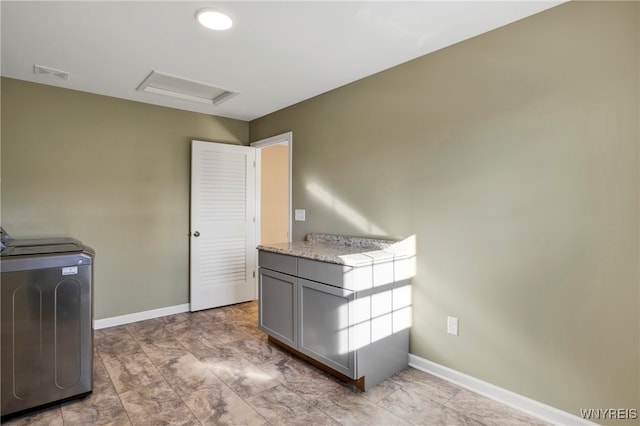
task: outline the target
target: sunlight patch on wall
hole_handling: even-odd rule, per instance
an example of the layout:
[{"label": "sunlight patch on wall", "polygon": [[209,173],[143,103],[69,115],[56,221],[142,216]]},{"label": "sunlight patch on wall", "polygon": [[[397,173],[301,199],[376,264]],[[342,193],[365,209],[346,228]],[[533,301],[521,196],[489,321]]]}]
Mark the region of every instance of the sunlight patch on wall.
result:
[{"label": "sunlight patch on wall", "polygon": [[366,235],[388,235],[385,231],[370,221],[363,215],[352,207],[340,199],[332,195],[327,189],[315,182],[309,182],[306,186],[307,191],[317,199],[357,228]]}]

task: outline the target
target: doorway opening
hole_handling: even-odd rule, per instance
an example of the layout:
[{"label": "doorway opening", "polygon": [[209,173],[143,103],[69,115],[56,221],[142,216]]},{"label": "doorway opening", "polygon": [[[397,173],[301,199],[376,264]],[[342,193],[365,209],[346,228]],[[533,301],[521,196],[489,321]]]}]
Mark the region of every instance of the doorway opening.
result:
[{"label": "doorway opening", "polygon": [[256,239],[259,244],[269,244],[291,242],[292,230],[292,196],[291,191],[292,169],[292,132],[286,133],[251,143],[252,147],[256,148],[256,203],[258,212],[256,223]]}]

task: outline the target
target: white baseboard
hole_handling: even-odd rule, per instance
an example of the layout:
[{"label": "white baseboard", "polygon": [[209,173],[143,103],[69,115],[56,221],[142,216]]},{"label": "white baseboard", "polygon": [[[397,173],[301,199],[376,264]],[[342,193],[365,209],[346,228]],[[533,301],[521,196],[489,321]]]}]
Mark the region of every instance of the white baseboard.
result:
[{"label": "white baseboard", "polygon": [[93,322],[95,330],[146,320],[181,313],[187,312],[191,309],[189,304],[181,304],[183,305],[178,305],[162,308],[141,312],[103,319],[95,320]]},{"label": "white baseboard", "polygon": [[415,368],[448,381],[457,385],[506,405],[547,422],[558,425],[596,425],[594,423],[558,409],[481,380],[409,353],[409,365]]}]

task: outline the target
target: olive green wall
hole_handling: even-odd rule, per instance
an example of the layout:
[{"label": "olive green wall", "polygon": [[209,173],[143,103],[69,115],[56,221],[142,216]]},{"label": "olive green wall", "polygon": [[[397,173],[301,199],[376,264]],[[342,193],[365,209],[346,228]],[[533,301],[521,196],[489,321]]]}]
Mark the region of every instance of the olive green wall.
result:
[{"label": "olive green wall", "polygon": [[194,139],[246,144],[248,140],[248,123],[25,82],[3,78],[1,88],[2,226],[16,237],[49,236],[74,236],[96,249],[95,272],[95,318],[99,319],[188,303],[188,293],[190,141]]},{"label": "olive green wall", "polygon": [[[255,140],[293,130],[293,207],[306,209],[306,222],[294,222],[294,241],[311,232],[402,237],[417,235],[417,275],[414,281],[414,310],[411,353],[575,414],[582,408],[640,408],[639,227],[639,115],[640,89],[639,4],[635,2],[571,2],[343,87],[251,122],[250,139]],[[446,316],[460,318],[460,336],[446,334]]]}]

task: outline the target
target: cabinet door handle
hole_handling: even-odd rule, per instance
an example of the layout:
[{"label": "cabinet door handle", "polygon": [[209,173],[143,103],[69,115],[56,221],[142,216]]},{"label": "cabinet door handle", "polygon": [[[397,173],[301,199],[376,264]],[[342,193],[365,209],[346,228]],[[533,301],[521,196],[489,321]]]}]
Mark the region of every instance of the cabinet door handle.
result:
[{"label": "cabinet door handle", "polygon": [[193,237],[199,237],[200,235],[199,231],[195,231],[193,235],[195,236]]}]

